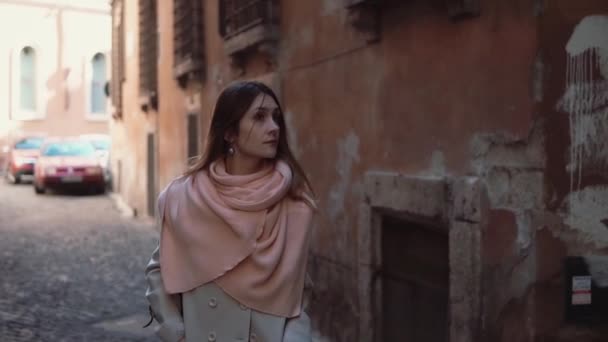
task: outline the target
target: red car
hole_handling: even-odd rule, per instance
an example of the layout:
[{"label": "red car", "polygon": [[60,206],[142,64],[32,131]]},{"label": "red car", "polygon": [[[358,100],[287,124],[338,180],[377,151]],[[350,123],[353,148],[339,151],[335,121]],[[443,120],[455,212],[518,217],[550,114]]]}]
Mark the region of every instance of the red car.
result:
[{"label": "red car", "polygon": [[8,162],[6,176],[9,181],[14,184],[19,183],[26,178],[31,178],[34,173],[34,167],[39,155],[39,150],[44,140],[44,137],[25,137],[15,142],[9,149],[7,161]]},{"label": "red car", "polygon": [[98,193],[103,193],[105,189],[104,174],[94,147],[90,142],[77,139],[59,139],[47,140],[41,148],[40,156],[36,165],[34,175],[34,189],[37,194],[43,194],[48,188],[59,189],[76,188],[74,187],[91,189]]}]

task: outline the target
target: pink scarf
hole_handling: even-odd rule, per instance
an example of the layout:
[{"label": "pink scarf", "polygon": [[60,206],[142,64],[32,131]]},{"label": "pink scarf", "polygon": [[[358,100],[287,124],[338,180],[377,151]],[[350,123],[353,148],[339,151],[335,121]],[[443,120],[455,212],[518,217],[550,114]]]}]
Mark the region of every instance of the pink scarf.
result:
[{"label": "pink scarf", "polygon": [[158,205],[162,225],[160,247],[160,259],[163,283],[168,293],[180,293],[189,291],[206,283],[213,281],[227,293],[241,303],[259,311],[283,317],[299,316],[302,297],[310,236],[312,209],[302,201],[296,201],[287,196],[293,173],[285,162],[279,161],[275,165],[270,164],[261,171],[247,175],[231,175],[226,172],[224,163],[219,161],[211,164],[210,168],[195,175],[176,179],[160,194]]}]

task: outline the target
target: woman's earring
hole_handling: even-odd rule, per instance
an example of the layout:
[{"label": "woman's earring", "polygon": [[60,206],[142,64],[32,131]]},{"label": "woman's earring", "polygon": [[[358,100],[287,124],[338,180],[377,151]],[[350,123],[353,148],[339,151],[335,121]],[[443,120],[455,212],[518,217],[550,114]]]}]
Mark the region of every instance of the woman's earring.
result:
[{"label": "woman's earring", "polygon": [[233,145],[232,147],[231,145],[228,149],[228,154],[231,156],[233,156],[235,152]]}]

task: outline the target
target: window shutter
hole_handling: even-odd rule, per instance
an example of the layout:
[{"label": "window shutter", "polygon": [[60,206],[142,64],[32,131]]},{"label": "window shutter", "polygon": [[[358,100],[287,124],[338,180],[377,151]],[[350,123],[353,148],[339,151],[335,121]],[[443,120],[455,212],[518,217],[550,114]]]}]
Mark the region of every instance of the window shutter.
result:
[{"label": "window shutter", "polygon": [[204,68],[204,24],[203,1],[199,0],[174,0],[174,7],[174,75],[181,87],[185,87],[189,80],[195,80],[202,81]]},{"label": "window shutter", "polygon": [[157,0],[139,0],[139,79],[140,101],[145,112],[150,107],[157,110],[157,29]]}]

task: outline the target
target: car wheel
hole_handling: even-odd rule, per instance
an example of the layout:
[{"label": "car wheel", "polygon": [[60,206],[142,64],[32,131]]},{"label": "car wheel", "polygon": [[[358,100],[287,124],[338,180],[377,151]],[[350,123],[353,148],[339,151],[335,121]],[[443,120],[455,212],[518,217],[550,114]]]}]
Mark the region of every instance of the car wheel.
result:
[{"label": "car wheel", "polygon": [[36,184],[34,182],[34,190],[36,194],[43,194],[45,193],[45,189],[41,187],[40,187]]}]

